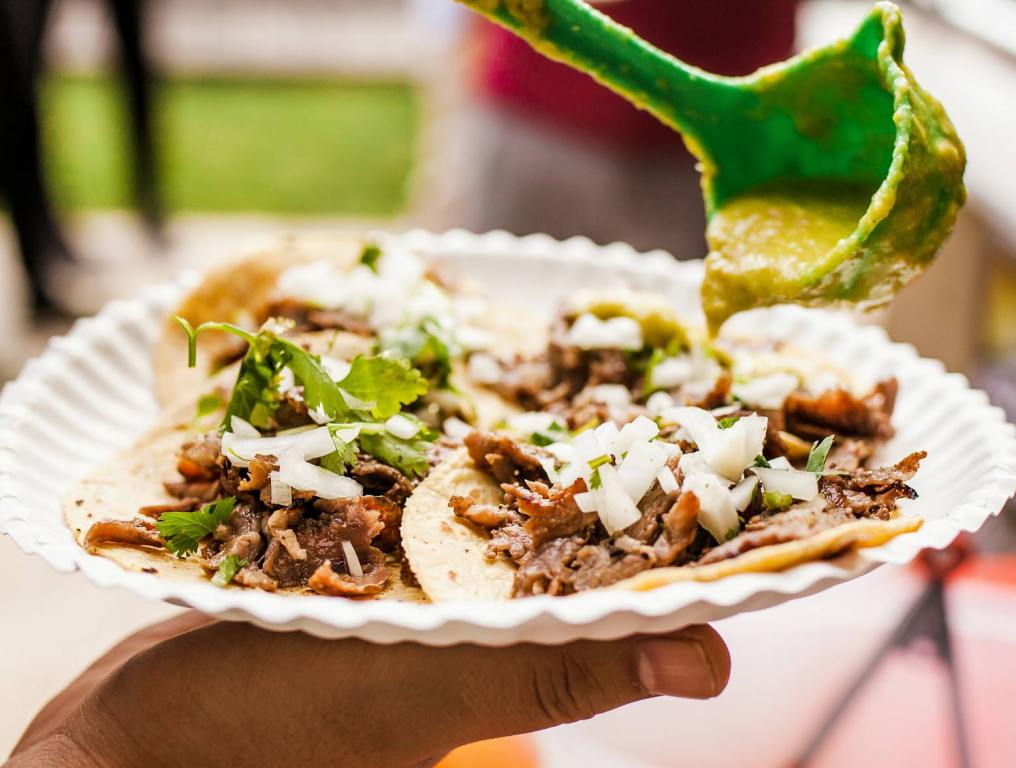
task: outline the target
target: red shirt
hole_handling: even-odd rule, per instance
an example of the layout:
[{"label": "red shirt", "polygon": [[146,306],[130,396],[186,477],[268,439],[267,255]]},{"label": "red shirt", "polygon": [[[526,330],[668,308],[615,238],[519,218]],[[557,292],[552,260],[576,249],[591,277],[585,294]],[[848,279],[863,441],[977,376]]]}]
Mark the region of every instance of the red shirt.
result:
[{"label": "red shirt", "polygon": [[[514,34],[481,19],[476,28],[478,59],[476,87],[482,98],[590,138],[622,146],[660,145],[677,141],[673,132],[647,113],[638,110],[584,74],[542,56]],[[749,74],[762,65],[785,59],[793,53],[796,0],[624,0],[599,6],[601,10],[657,46],[691,64],[719,74],[736,75]]]}]

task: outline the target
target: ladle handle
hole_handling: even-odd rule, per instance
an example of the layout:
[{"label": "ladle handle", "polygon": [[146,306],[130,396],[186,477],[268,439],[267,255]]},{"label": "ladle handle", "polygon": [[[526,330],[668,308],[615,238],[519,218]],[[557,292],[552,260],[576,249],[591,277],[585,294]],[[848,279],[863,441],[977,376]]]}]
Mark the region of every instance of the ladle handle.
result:
[{"label": "ladle handle", "polygon": [[719,91],[727,90],[728,79],[705,72],[683,62],[657,48],[581,0],[458,0],[464,4],[517,34],[546,56],[578,68],[637,106],[646,110],[690,140],[693,151],[697,132],[696,126],[708,122],[716,107],[715,96],[724,101]]}]

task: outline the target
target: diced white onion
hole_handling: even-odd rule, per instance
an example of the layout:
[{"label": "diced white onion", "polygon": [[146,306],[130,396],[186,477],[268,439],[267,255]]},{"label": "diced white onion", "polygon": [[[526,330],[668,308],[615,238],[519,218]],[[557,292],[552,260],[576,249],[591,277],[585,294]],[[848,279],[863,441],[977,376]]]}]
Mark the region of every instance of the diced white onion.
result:
[{"label": "diced white onion", "polygon": [[571,444],[562,442],[555,442],[544,447],[545,450],[553,455],[555,459],[561,462],[570,462],[575,460],[575,452],[574,448]]},{"label": "diced white onion", "polygon": [[793,468],[789,460],[784,455],[773,459],[769,460],[770,467],[774,469],[791,469]]},{"label": "diced white onion", "polygon": [[771,409],[778,409],[782,407],[788,396],[800,386],[799,378],[791,373],[779,371],[768,375],[749,379],[741,383],[735,382],[732,386],[732,395],[752,408]]},{"label": "diced white onion", "polygon": [[281,480],[278,471],[272,471],[269,476],[270,482],[271,504],[279,506],[290,506],[292,503],[292,488]]},{"label": "diced white onion", "polygon": [[599,469],[601,487],[596,491],[600,497],[597,512],[601,521],[609,534],[613,535],[617,531],[622,530],[640,519],[640,513],[635,504],[622,486],[621,480],[615,468],[609,465],[601,465]]},{"label": "diced white onion", "polygon": [[652,368],[650,385],[654,388],[671,389],[685,385],[710,386],[718,378],[722,371],[715,359],[706,355],[701,350],[697,349],[691,353],[663,359]]},{"label": "diced white onion", "polygon": [[462,439],[471,432],[473,431],[473,427],[457,417],[450,417],[443,422],[442,427],[445,434],[454,439]]},{"label": "diced white onion", "polygon": [[283,453],[292,451],[305,460],[319,458],[333,452],[336,448],[327,427],[319,427],[295,434],[281,435],[273,437],[240,437],[235,433],[227,432],[222,435],[222,452],[235,466],[246,467],[256,454],[279,456]]},{"label": "diced white onion", "polygon": [[334,435],[335,439],[347,444],[351,443],[358,438],[362,428],[362,424],[354,424],[351,426],[335,430]]},{"label": "diced white onion", "polygon": [[733,499],[735,507],[738,512],[743,512],[750,504],[754,495],[755,490],[758,484],[758,478],[753,475],[749,475],[737,484],[731,491],[731,495]]},{"label": "diced white onion", "polygon": [[719,544],[726,541],[731,531],[737,532],[739,524],[734,500],[724,481],[714,475],[702,474],[686,476],[682,490],[693,492],[699,501],[700,509],[698,519],[699,523],[710,532]]},{"label": "diced white onion", "polygon": [[601,320],[593,314],[585,313],[579,316],[568,330],[567,342],[581,349],[626,349],[633,350],[640,349],[643,345],[642,330],[638,322],[629,317],[617,317]]},{"label": "diced white onion", "polygon": [[296,454],[285,454],[279,458],[279,479],[296,491],[312,491],[317,496],[324,499],[335,499],[361,496],[363,492],[362,486],[352,478],[337,474],[303,460]]},{"label": "diced white onion", "polygon": [[468,371],[470,378],[479,383],[484,384],[493,384],[498,382],[502,379],[503,373],[502,368],[494,357],[490,355],[477,353],[470,356],[468,362]]},{"label": "diced white onion", "polygon": [[232,432],[239,437],[246,438],[261,438],[260,432],[248,422],[236,415],[232,415],[230,422]]},{"label": "diced white onion", "polygon": [[617,475],[625,492],[632,501],[637,504],[645,495],[656,479],[657,474],[665,465],[668,457],[660,442],[634,442],[621,463],[617,468]]},{"label": "diced white onion", "polygon": [[659,470],[656,476],[662,490],[667,494],[671,494],[677,492],[679,488],[677,481],[671,469],[665,466]]},{"label": "diced white onion", "polygon": [[285,393],[298,400],[302,400],[302,394],[296,391],[296,382],[294,372],[288,367],[284,367],[278,375],[277,388],[280,393]]},{"label": "diced white onion", "polygon": [[309,409],[308,414],[315,423],[321,425],[329,423],[331,419],[324,409],[323,405],[320,404],[313,409]]},{"label": "diced white onion", "polygon": [[705,474],[716,475],[716,471],[709,465],[701,451],[683,453],[679,461],[679,467],[684,475]]},{"label": "diced white onion", "polygon": [[511,429],[527,436],[535,432],[548,430],[561,423],[560,417],[554,415],[550,413],[531,411],[511,415],[508,419],[508,425]]},{"label": "diced white onion", "polygon": [[753,468],[752,470],[758,477],[766,491],[789,495],[794,499],[809,501],[815,498],[818,494],[817,476],[813,473],[794,469],[777,469]]},{"label": "diced white onion", "polygon": [[470,351],[488,349],[492,347],[494,343],[494,339],[490,332],[472,326],[464,325],[460,325],[455,332],[455,338],[463,349]]},{"label": "diced white onion", "polygon": [[649,441],[656,437],[659,433],[659,427],[655,422],[641,414],[634,420],[624,425],[614,439],[609,449],[615,456],[619,456],[639,443]]},{"label": "diced white onion", "polygon": [[720,429],[714,417],[703,409],[687,407],[673,409],[672,414],[676,421],[689,431],[694,441],[710,466],[723,476],[732,481],[738,480],[746,467],[750,466],[762,451],[768,419],[754,414],[740,418],[728,428]]},{"label": "diced white onion", "polygon": [[322,367],[332,380],[338,382],[346,378],[350,371],[352,366],[350,362],[327,356],[321,356],[320,361]]},{"label": "diced white onion", "polygon": [[368,411],[372,409],[376,406],[376,402],[363,400],[351,394],[345,390],[340,388],[339,391],[347,405],[351,408],[355,409]]},{"label": "diced white onion", "polygon": [[341,545],[345,558],[348,571],[352,576],[359,577],[363,576],[363,572],[362,567],[354,548],[351,542],[347,540],[342,540]]},{"label": "diced white onion", "polygon": [[659,416],[668,409],[675,407],[675,402],[672,396],[666,392],[660,391],[656,391],[646,400],[646,408],[650,415],[655,416]]},{"label": "diced white onion", "polygon": [[602,384],[587,388],[586,391],[592,401],[595,402],[605,404],[611,408],[623,409],[631,404],[631,392],[627,386],[619,384]]},{"label": "diced white onion", "polygon": [[401,414],[395,414],[385,421],[385,428],[389,433],[398,438],[405,440],[409,440],[418,434],[422,428],[421,424],[412,420]]}]

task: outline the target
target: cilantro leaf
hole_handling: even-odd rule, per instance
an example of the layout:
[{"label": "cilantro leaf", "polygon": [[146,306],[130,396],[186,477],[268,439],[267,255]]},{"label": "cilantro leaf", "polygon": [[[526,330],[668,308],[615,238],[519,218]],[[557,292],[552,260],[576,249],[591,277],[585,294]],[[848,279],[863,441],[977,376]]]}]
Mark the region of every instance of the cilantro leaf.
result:
[{"label": "cilantro leaf", "polygon": [[374,403],[370,413],[376,418],[386,418],[398,413],[402,405],[407,405],[413,402],[428,391],[428,384],[419,371],[412,367],[408,360],[381,356],[368,357],[358,356],[353,360],[349,373],[337,384],[342,390],[359,399]]},{"label": "cilantro leaf", "polygon": [[375,243],[367,243],[363,248],[359,259],[360,263],[366,266],[377,274],[378,270],[377,263],[382,256],[382,252],[379,246]]},{"label": "cilantro leaf", "polygon": [[399,470],[408,477],[421,477],[427,472],[429,465],[428,455],[431,447],[431,443],[437,436],[432,432],[423,432],[408,440],[398,438],[385,431],[374,434],[361,433],[359,440],[360,448],[380,461]]},{"label": "cilantro leaf", "polygon": [[337,429],[329,429],[336,451],[321,458],[320,467],[339,474],[345,474],[346,470],[357,463],[357,441],[353,440],[347,443],[339,438],[336,433]]},{"label": "cilantro leaf", "polygon": [[213,391],[205,394],[200,397],[196,403],[194,420],[201,420],[217,411],[224,403],[223,399],[219,393]]},{"label": "cilantro leaf", "polygon": [[806,471],[818,474],[823,472],[829,452],[834,442],[834,435],[829,435],[821,441],[813,444],[809,454],[806,466]]},{"label": "cilantro leaf", "polygon": [[785,494],[773,491],[766,491],[763,496],[763,503],[766,509],[773,511],[781,511],[785,510],[791,506],[793,502],[793,498],[790,494]]},{"label": "cilantro leaf", "polygon": [[718,420],[717,425],[719,429],[727,429],[733,426],[740,418],[740,416],[729,416]]},{"label": "cilantro leaf", "polygon": [[453,357],[457,357],[460,353],[458,346],[433,318],[426,318],[417,325],[395,327],[385,330],[380,337],[379,346],[382,351],[392,356],[408,359],[417,368],[437,387],[443,389],[449,389]]},{"label": "cilantro leaf", "polygon": [[602,486],[602,482],[598,465],[593,471],[590,476],[589,489],[594,490],[598,489]]},{"label": "cilantro leaf", "polygon": [[771,466],[767,459],[761,454],[756,457],[754,461],[753,466],[763,468],[771,468]]},{"label": "cilantro leaf", "polygon": [[211,579],[215,586],[224,587],[230,583],[236,575],[249,562],[245,559],[242,559],[235,555],[228,555],[224,559],[216,572]]},{"label": "cilantro leaf", "polygon": [[207,504],[192,512],[167,512],[162,515],[157,524],[158,531],[164,540],[167,549],[179,557],[185,557],[197,551],[200,540],[214,532],[216,528],[228,518],[236,503],[236,497],[228,497],[221,500]]},{"label": "cilantro leaf", "polygon": [[544,429],[534,431],[530,436],[529,442],[534,445],[541,446],[546,446],[566,439],[569,435],[568,431],[562,425],[557,422],[553,422]]},{"label": "cilantro leaf", "polygon": [[343,417],[349,409],[339,390],[338,386],[320,363],[320,358],[288,340],[275,337],[273,353],[278,356],[278,368],[287,367],[291,370],[295,378],[303,387],[303,398],[310,410],[322,409],[327,416],[333,419]]}]

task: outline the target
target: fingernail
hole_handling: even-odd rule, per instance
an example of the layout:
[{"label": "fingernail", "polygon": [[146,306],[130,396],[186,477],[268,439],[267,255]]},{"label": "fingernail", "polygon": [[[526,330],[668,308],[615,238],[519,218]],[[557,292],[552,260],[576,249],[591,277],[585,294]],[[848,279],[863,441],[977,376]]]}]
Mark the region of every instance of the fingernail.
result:
[{"label": "fingernail", "polygon": [[639,648],[638,672],[641,682],[647,691],[654,695],[675,696],[704,699],[716,696],[719,692],[716,674],[711,661],[700,643],[693,639],[676,638],[647,640]]}]

